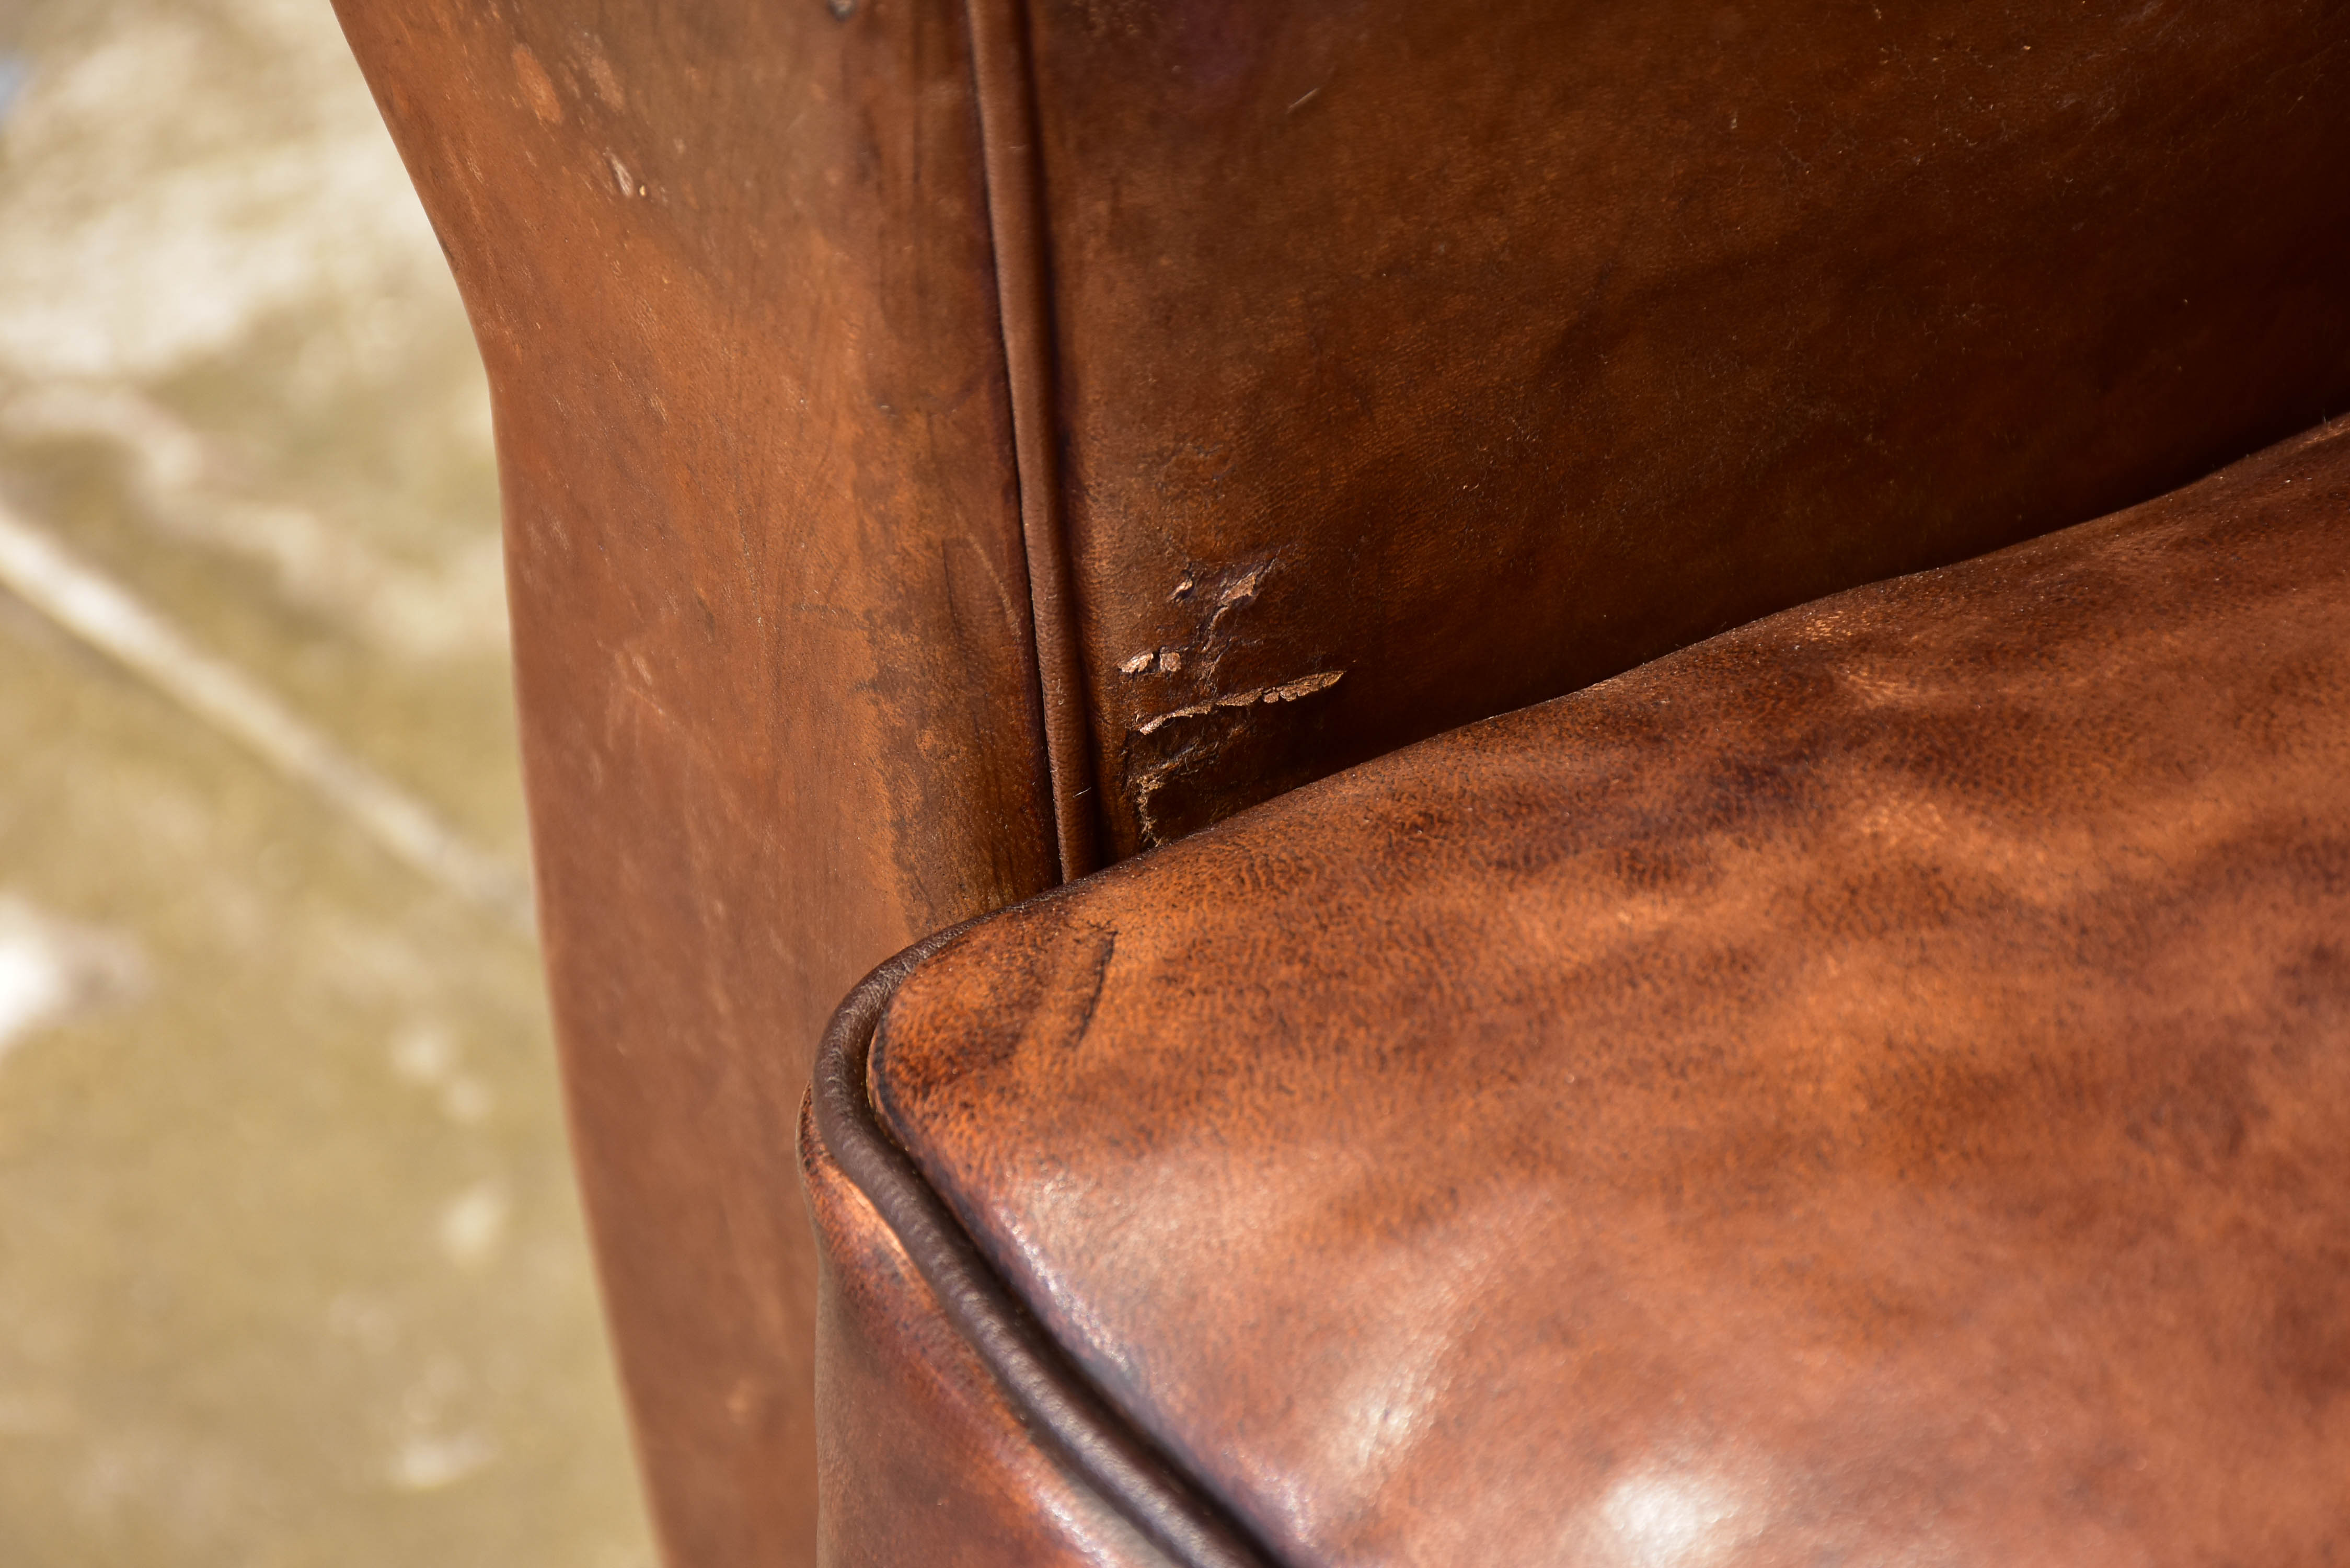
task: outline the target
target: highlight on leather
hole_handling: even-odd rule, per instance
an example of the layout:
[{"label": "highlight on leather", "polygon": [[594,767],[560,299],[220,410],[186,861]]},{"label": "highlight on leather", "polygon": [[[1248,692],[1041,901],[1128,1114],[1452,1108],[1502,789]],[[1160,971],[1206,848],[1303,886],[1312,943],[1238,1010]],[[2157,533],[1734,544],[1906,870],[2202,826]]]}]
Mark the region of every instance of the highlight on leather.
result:
[{"label": "highlight on leather", "polygon": [[665,1552],[681,1568],[806,1563],[815,1537],[813,1250],[784,1143],[824,1020],[854,978],[904,944],[1400,746],[1580,688],[1728,628],[1859,583],[1961,558],[2145,499],[2342,407],[2350,391],[2350,205],[2330,198],[2350,153],[2350,11],[2334,0],[1513,1],[1239,0],[337,0],[348,36],[449,254],[492,381],[507,526],[516,684],[555,1024],[607,1307]]},{"label": "highlight on leather", "polygon": [[2152,504],[1956,566],[1847,592],[1711,640],[1576,695],[1461,730],[1303,789],[1171,847],[973,924],[887,971],[836,1026],[818,1101],[868,1149],[876,1202],[913,1251],[979,1282],[938,1293],[966,1338],[1010,1341],[1082,1399],[1084,1431],[1119,1433],[1276,1563],[1897,1561],[2323,1564],[2350,1511],[2350,420],[2306,433]]},{"label": "highlight on leather", "polygon": [[[1003,1287],[938,1197],[874,1119],[866,1095],[869,1046],[881,1012],[904,977],[969,929],[968,925],[941,932],[879,966],[847,997],[819,1049],[807,1122],[832,1159],[886,1220],[946,1314],[1045,1441],[1073,1470],[1182,1568],[1266,1568],[1265,1561],[1227,1519],[1109,1410],[1034,1319]],[[853,1465],[856,1456],[841,1454],[835,1462]]]}]

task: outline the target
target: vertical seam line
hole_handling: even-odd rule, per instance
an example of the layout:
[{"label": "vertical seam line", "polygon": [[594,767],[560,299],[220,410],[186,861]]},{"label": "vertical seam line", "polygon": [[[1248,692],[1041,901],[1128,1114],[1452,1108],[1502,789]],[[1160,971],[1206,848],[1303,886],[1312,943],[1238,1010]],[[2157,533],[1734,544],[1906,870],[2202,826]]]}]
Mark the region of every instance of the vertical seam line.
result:
[{"label": "vertical seam line", "polygon": [[1065,883],[1092,872],[1099,862],[1093,794],[1092,740],[1078,650],[1061,474],[1041,156],[1028,37],[1021,0],[964,0],[981,130],[982,157],[1014,435],[1014,468],[1029,587],[1030,614],[1060,877]]}]

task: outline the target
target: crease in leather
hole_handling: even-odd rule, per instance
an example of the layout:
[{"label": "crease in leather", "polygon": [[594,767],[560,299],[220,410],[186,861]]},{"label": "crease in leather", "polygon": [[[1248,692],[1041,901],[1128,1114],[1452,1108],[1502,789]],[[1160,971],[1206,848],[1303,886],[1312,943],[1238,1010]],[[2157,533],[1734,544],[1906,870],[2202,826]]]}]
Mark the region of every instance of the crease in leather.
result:
[{"label": "crease in leather", "polygon": [[1027,26],[1018,0],[965,0],[964,12],[981,130],[982,162],[1013,425],[1014,474],[1028,580],[1028,599],[1061,880],[1074,881],[1100,865],[1099,834],[1092,807],[1094,744],[1076,638],[1059,453],[1062,433],[1055,410],[1052,322],[1041,158]]},{"label": "crease in leather", "polygon": [[866,1086],[867,1062],[879,1017],[900,983],[925,961],[980,922],[975,919],[940,931],[879,966],[848,995],[827,1030],[809,1091],[813,1126],[827,1152],[892,1231],[958,1334],[970,1345],[1029,1426],[1073,1474],[1182,1568],[1275,1568],[1275,1561],[1199,1486],[1113,1410],[996,1274],[937,1193],[875,1118]]}]

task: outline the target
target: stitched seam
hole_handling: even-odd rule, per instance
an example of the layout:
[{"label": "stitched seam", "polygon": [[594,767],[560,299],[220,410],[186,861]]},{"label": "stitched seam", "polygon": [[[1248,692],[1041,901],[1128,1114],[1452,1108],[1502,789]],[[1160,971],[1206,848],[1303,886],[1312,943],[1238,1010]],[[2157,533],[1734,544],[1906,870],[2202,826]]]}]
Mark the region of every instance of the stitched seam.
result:
[{"label": "stitched seam", "polygon": [[1021,0],[965,0],[964,10],[980,121],[982,161],[998,295],[999,320],[1014,429],[1014,470],[1029,587],[1029,607],[1060,877],[1066,882],[1087,874],[1098,865],[1098,836],[1093,808],[1093,744],[1076,639],[1055,412],[1050,286],[1033,75]]},{"label": "stitched seam", "polygon": [[938,933],[879,967],[843,1002],[820,1047],[809,1096],[815,1134],[847,1179],[872,1205],[930,1288],[948,1323],[980,1358],[1033,1434],[1068,1470],[1181,1568],[1274,1568],[1275,1562],[1204,1490],[1115,1411],[982,1255],[952,1210],[877,1119],[866,1085],[870,1047],[883,1011],[906,975],[978,922],[973,920]]}]

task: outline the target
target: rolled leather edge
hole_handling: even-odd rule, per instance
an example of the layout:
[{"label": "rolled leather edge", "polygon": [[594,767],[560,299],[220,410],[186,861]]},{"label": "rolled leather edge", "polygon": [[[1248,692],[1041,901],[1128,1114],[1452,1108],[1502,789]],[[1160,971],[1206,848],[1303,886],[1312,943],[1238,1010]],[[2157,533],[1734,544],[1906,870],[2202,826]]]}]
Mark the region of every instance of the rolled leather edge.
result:
[{"label": "rolled leather edge", "polygon": [[813,1110],[805,1101],[799,1120],[801,1167],[811,1219],[817,1233],[814,1432],[825,1462],[817,1478],[813,1559],[822,1568],[1178,1568],[1120,1513],[1037,1443],[1033,1429],[954,1325],[948,1321],[893,1231],[847,1178],[808,1125]]},{"label": "rolled leather edge", "polygon": [[819,1050],[800,1130],[804,1182],[819,1154],[830,1161],[880,1217],[935,1299],[939,1311],[980,1360],[1043,1448],[1070,1474],[1180,1568],[1271,1568],[1273,1560],[1207,1495],[1113,1411],[988,1265],[945,1204],[876,1120],[866,1089],[866,1067],[875,1031],[892,994],[910,973],[977,922],[965,922],[935,934],[879,965],[848,994],[828,1027]]}]

